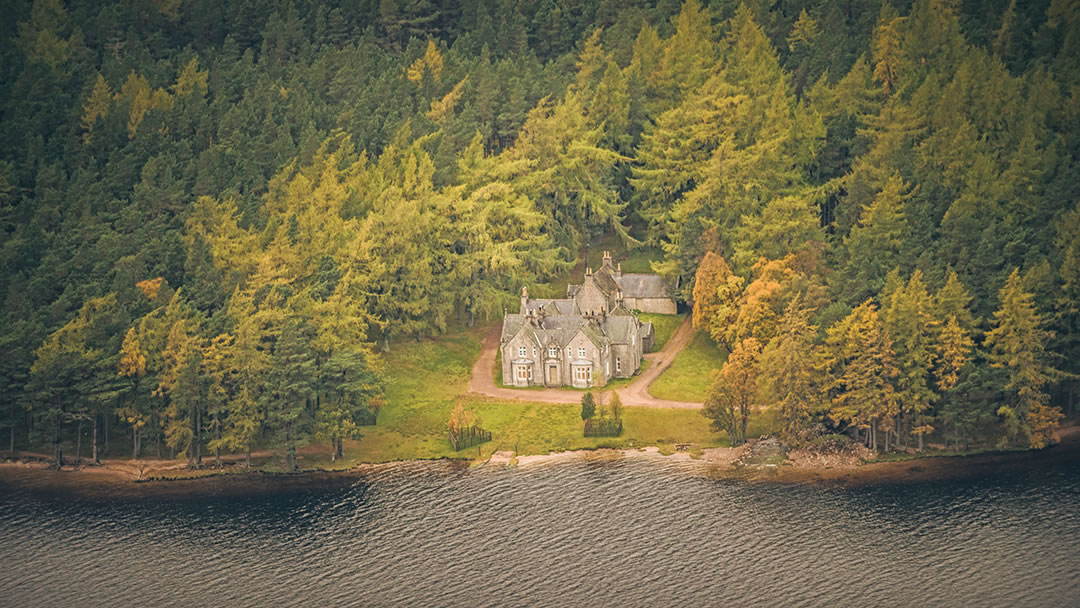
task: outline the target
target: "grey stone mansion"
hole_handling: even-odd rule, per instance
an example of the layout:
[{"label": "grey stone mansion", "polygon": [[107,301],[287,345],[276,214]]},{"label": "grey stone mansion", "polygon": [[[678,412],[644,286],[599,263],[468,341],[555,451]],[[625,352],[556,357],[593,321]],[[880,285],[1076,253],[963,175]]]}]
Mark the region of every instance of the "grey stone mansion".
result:
[{"label": "grey stone mansion", "polygon": [[652,274],[622,273],[620,264],[613,267],[610,252],[604,252],[602,267],[596,271],[586,268],[583,285],[568,285],[566,299],[530,299],[526,288],[522,289],[519,313],[505,315],[500,342],[503,384],[511,386],[571,386],[580,388],[605,386],[612,378],[628,378],[640,369],[643,353],[651,349],[654,337],[652,324],[638,320],[636,312],[675,314],[676,305],[663,278]]}]

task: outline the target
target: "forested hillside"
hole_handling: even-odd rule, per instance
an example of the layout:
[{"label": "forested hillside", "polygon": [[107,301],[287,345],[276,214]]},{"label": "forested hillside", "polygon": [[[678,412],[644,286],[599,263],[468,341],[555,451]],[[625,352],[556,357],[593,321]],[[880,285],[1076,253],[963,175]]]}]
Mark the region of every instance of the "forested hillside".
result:
[{"label": "forested hillside", "polygon": [[497,318],[521,288],[565,276],[588,240],[613,231],[627,247],[651,244],[665,252],[653,267],[680,286],[679,297],[694,304],[694,321],[732,354],[710,392],[709,408],[723,427],[731,402],[780,407],[790,437],[846,429],[879,449],[934,437],[1040,446],[1051,440],[1062,407],[1071,410],[1080,357],[1080,8],[1070,0],[966,2],[956,0],[735,2],[600,0],[387,0],[359,2],[158,0],[99,2],[6,2],[0,32],[0,332],[0,387],[12,444],[59,446],[86,427],[99,439],[108,428],[199,461],[204,453],[243,452],[268,441],[283,447],[291,466],[295,447],[313,438],[340,447],[382,402],[382,350],[480,318]]}]

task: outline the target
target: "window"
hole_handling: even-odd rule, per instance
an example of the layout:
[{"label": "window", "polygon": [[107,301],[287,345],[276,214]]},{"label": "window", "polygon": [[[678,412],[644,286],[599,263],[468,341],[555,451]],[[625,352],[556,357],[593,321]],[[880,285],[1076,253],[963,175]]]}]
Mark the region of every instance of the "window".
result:
[{"label": "window", "polygon": [[574,368],[575,378],[578,381],[584,382],[588,381],[589,377],[588,368],[581,366]]},{"label": "window", "polygon": [[578,350],[578,355],[579,359],[584,359],[585,357],[585,348],[583,347],[579,347]]},{"label": "window", "polygon": [[567,347],[567,359],[572,358],[572,349],[571,347]]},{"label": "window", "polygon": [[632,345],[635,345],[636,341],[636,334],[632,334],[631,338],[632,340]]},{"label": "window", "polygon": [[527,379],[527,371],[526,367],[522,366],[518,366],[516,375],[518,379],[523,380]]},{"label": "window", "polygon": [[587,374],[587,381],[591,383],[592,381],[592,370],[591,366],[586,368]]},{"label": "window", "polygon": [[524,346],[519,346],[518,352],[519,356],[519,357],[524,358],[526,355],[526,347]]},{"label": "window", "polygon": [[537,359],[537,348],[535,347],[533,347],[532,352],[534,360],[536,357]]},{"label": "window", "polygon": [[529,381],[532,381],[533,377],[533,370],[531,367],[527,367],[527,377]]},{"label": "window", "polygon": [[615,365],[616,373],[620,373],[621,371],[621,359],[617,356],[615,360]]},{"label": "window", "polygon": [[557,348],[555,347],[549,347],[549,358],[553,358],[557,357]]}]

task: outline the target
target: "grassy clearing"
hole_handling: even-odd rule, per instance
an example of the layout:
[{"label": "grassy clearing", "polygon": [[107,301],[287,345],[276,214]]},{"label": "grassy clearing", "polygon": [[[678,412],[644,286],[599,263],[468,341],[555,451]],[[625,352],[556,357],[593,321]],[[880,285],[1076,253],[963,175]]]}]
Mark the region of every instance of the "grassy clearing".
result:
[{"label": "grassy clearing", "polygon": [[655,334],[654,346],[652,352],[656,352],[662,349],[663,347],[682,323],[686,317],[686,313],[674,315],[647,313],[640,313],[639,318],[644,322],[652,322]]},{"label": "grassy clearing", "polygon": [[654,397],[679,401],[700,402],[704,401],[710,378],[711,370],[720,368],[728,355],[725,350],[719,349],[706,332],[697,331],[688,344],[677,356],[670,367],[651,385],[649,391]]},{"label": "grassy clearing", "polygon": [[[579,406],[507,402],[483,398],[463,398],[471,367],[479,353],[481,340],[490,327],[478,327],[415,343],[399,343],[386,357],[388,382],[387,403],[380,414],[378,426],[365,427],[362,439],[347,442],[344,459],[333,465],[328,458],[308,450],[302,462],[304,467],[344,468],[358,463],[431,458],[485,458],[498,450],[510,450],[525,455],[576,449],[643,447],[657,445],[670,450],[675,443],[692,443],[702,447],[728,446],[726,435],[710,431],[709,422],[698,411],[649,408],[624,408],[624,434],[614,438],[583,438]],[[459,398],[479,415],[484,427],[493,432],[493,441],[460,451],[453,451],[445,436],[445,423]]]}]

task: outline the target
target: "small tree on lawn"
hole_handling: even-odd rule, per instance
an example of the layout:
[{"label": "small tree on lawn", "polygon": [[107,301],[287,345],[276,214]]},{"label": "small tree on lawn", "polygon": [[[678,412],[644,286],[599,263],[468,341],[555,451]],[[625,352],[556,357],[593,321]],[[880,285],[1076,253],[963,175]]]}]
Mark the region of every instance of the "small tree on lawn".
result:
[{"label": "small tree on lawn", "polygon": [[612,418],[615,420],[620,420],[623,407],[623,404],[620,397],[616,391],[611,391],[611,395],[608,399],[608,406],[610,410]]},{"label": "small tree on lawn", "polygon": [[591,391],[586,391],[581,400],[581,407],[582,405],[581,416],[582,420],[586,420],[592,418],[596,412],[596,404],[594,396]]}]

